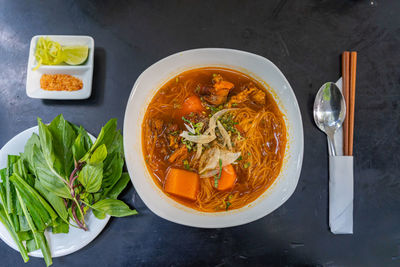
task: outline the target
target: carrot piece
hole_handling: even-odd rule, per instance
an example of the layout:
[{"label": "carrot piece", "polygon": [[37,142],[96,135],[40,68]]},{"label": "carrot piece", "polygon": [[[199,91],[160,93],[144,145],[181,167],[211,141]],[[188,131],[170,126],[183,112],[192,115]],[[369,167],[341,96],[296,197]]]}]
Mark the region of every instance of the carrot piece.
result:
[{"label": "carrot piece", "polygon": [[194,113],[200,113],[204,111],[205,111],[205,109],[199,97],[195,95],[191,96],[186,99],[185,100],[182,106],[181,112],[182,116],[185,116],[193,112]]},{"label": "carrot piece", "polygon": [[169,193],[173,195],[185,198],[191,200],[195,201],[197,197],[197,193],[199,190],[199,177],[197,173],[184,170],[175,168],[170,168],[166,176],[164,187],[165,192]]},{"label": "carrot piece", "polygon": [[222,170],[221,176],[218,182],[218,185],[217,189],[221,191],[227,190],[232,188],[234,185],[236,181],[237,176],[235,171],[232,165],[230,164],[223,167]]}]

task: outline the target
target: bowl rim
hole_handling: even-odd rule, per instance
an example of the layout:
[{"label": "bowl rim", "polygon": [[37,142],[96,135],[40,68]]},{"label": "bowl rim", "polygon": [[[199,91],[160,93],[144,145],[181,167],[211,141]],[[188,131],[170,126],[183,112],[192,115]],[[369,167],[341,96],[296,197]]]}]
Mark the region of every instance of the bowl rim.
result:
[{"label": "bowl rim", "polygon": [[[128,150],[127,143],[127,124],[129,107],[144,76],[156,66],[173,59],[185,55],[198,52],[202,53],[213,52],[224,52],[240,54],[258,59],[267,63],[272,67],[288,87],[288,92],[292,97],[294,108],[300,119],[299,124],[300,129],[298,138],[299,146],[299,152],[297,164],[295,172],[292,176],[295,176],[295,182],[291,183],[285,199],[278,205],[269,212],[265,213],[261,212],[250,218],[243,217],[240,222],[224,223],[222,226],[221,223],[207,223],[207,226],[197,222],[190,222],[169,216],[158,207],[151,202],[144,193],[139,191],[135,185],[135,179],[132,173],[132,167],[127,163],[127,168],[131,178],[131,181],[137,193],[146,206],[154,213],[162,218],[172,222],[191,227],[206,228],[223,228],[237,226],[249,223],[257,220],[271,213],[285,203],[292,195],[296,189],[301,172],[304,153],[304,136],[303,123],[300,109],[294,92],[289,82],[277,66],[272,62],[266,58],[259,55],[244,51],[226,48],[198,48],[196,49],[191,49],[175,53],[159,60],[151,65],[139,75],[134,84],[128,99],[125,111],[123,133],[125,158]],[[163,84],[173,77],[171,76],[160,84]],[[256,202],[267,190],[255,200],[250,203]],[[215,213],[203,212],[202,213],[211,215]],[[147,166],[142,167],[147,171]],[[159,86],[155,92],[157,92],[160,88]],[[142,159],[143,154],[139,155]],[[184,72],[185,70],[178,72],[180,73]],[[187,70],[191,70],[188,66]],[[154,97],[153,93],[150,97]]]}]

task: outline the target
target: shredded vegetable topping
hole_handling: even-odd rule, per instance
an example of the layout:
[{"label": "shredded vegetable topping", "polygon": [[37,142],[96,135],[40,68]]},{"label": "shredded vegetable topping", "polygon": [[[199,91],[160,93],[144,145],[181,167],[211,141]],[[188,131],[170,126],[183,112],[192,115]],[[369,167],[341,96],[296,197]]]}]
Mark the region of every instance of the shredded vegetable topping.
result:
[{"label": "shredded vegetable topping", "polygon": [[37,43],[35,53],[35,57],[37,62],[37,66],[32,70],[37,70],[42,64],[49,65],[57,65],[62,63],[64,59],[63,57],[63,53],[61,45],[57,42],[52,41],[48,38],[46,38],[40,37]]},{"label": "shredded vegetable topping", "polygon": [[199,167],[200,178],[207,178],[218,173],[218,165],[220,159],[222,162],[222,167],[224,167],[235,162],[240,156],[242,152],[231,152],[226,150],[222,150],[218,148],[211,148],[206,151],[202,156],[199,163],[200,169]]},{"label": "shredded vegetable topping", "polygon": [[[199,144],[206,144],[211,142],[216,139],[215,130],[217,123],[218,118],[224,114],[229,111],[236,110],[234,109],[225,109],[215,113],[210,119],[208,129],[202,134],[198,134],[198,132],[194,133],[199,135],[193,135],[192,131],[195,131],[195,129],[190,129],[194,127],[188,127],[190,126],[185,124],[185,127],[191,132],[185,131],[184,131],[179,135],[182,137],[191,142],[193,142]],[[225,132],[227,134],[226,130],[223,134],[225,139],[226,137]],[[202,124],[201,127],[203,126]],[[222,125],[221,126],[223,129]]]}]

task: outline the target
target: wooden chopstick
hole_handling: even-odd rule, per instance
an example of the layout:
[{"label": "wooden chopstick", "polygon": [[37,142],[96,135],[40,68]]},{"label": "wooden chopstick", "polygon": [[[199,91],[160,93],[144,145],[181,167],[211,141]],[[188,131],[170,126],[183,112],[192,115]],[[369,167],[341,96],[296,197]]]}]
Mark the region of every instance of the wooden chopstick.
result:
[{"label": "wooden chopstick", "polygon": [[349,77],[350,58],[350,52],[346,51],[342,53],[342,89],[345,100],[346,106],[346,115],[343,126],[343,155],[348,155],[349,153],[349,133],[348,135],[349,123],[348,115],[349,113],[349,93],[350,81]]},{"label": "wooden chopstick", "polygon": [[349,126],[348,131],[349,139],[348,155],[351,156],[353,155],[353,151],[354,123],[354,117],[355,101],[356,79],[357,54],[357,52],[351,52],[350,57],[350,87],[349,102],[349,106],[350,110],[348,114],[349,114]]}]

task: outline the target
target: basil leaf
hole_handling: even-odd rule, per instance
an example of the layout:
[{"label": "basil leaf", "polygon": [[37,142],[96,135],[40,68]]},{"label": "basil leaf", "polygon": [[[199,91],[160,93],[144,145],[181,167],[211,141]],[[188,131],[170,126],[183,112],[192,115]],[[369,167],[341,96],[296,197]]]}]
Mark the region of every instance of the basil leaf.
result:
[{"label": "basil leaf", "polygon": [[78,179],[85,188],[87,192],[92,193],[94,193],[100,190],[102,182],[103,174],[103,163],[100,163],[95,165],[87,164],[83,167],[79,174]]},{"label": "basil leaf", "polygon": [[101,220],[104,219],[105,219],[106,215],[105,213],[94,209],[92,211],[96,218]]},{"label": "basil leaf", "polygon": [[88,134],[82,126],[77,130],[78,134],[76,138],[72,147],[72,150],[75,161],[79,161],[89,150],[92,145],[92,142]]},{"label": "basil leaf", "polygon": [[126,187],[130,180],[129,174],[125,172],[124,172],[118,181],[115,185],[104,192],[104,197],[112,198],[113,199],[117,199],[119,195],[124,189]]},{"label": "basil leaf", "polygon": [[60,167],[60,171],[63,175],[68,177],[74,168],[74,163],[73,156],[71,148],[75,140],[76,136],[75,132],[72,126],[64,119],[62,114],[59,114],[48,126],[48,130],[51,132],[53,149],[55,156],[55,165]]},{"label": "basil leaf", "polygon": [[119,200],[115,199],[103,199],[105,200],[101,200],[93,205],[89,206],[93,209],[110,215],[116,217],[121,217],[133,215],[137,214],[137,210],[132,210],[123,202]]},{"label": "basil leaf", "polygon": [[109,155],[115,152],[116,152],[120,153],[122,157],[124,155],[123,148],[123,138],[120,132],[120,130],[118,130],[115,135],[113,140],[110,146],[108,147],[107,147]]},{"label": "basil leaf", "polygon": [[57,171],[52,168],[48,161],[46,161],[42,152],[35,144],[33,147],[33,159],[34,165],[36,172],[37,177],[42,185],[48,190],[52,192],[58,196],[64,198],[71,198],[71,195],[69,189],[64,180],[57,172]]},{"label": "basil leaf", "polygon": [[[47,170],[51,172],[53,177],[54,177],[53,181],[46,181],[52,184],[56,185],[57,189],[63,187],[60,185],[64,183],[65,188],[68,190],[67,185],[67,180],[65,173],[65,169],[58,158],[56,161],[56,155],[54,151],[53,140],[52,134],[46,125],[42,123],[41,119],[38,117],[39,135],[41,147],[40,152],[41,150],[44,161],[40,164],[45,166],[43,167],[47,167]],[[38,160],[36,157],[40,154],[38,149],[35,149],[34,145],[34,162],[37,162]],[[52,191],[51,187],[46,189]],[[39,179],[41,179],[40,174],[38,173]],[[46,184],[42,184],[46,187]]]},{"label": "basil leaf", "polygon": [[92,165],[97,165],[95,164],[101,163],[106,159],[107,155],[107,150],[105,144],[104,144],[100,146],[94,151],[89,160],[88,163]]},{"label": "basil leaf", "polygon": [[103,171],[104,172],[102,185],[103,189],[108,190],[110,189],[117,183],[121,176],[123,168],[124,162],[122,156],[118,153],[115,152],[108,156],[104,162],[104,166]]},{"label": "basil leaf", "polygon": [[106,147],[109,151],[112,143],[113,143],[116,133],[117,121],[116,119],[112,119],[108,121],[104,127],[102,127],[101,131],[92,147],[90,149],[80,161],[87,161],[89,158],[91,153],[93,153],[97,148],[103,144],[105,144]]}]

